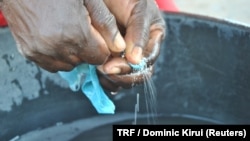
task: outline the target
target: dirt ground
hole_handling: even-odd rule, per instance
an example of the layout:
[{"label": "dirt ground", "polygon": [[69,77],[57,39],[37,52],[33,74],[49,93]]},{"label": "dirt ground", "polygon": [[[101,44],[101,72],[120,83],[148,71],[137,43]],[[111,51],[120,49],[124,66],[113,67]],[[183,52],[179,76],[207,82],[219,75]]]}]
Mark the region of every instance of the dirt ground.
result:
[{"label": "dirt ground", "polygon": [[250,0],[231,0],[233,1],[225,0],[175,0],[175,2],[180,11],[185,12],[191,13],[208,16],[225,19],[234,21],[235,22],[243,23],[249,25],[250,25]]}]

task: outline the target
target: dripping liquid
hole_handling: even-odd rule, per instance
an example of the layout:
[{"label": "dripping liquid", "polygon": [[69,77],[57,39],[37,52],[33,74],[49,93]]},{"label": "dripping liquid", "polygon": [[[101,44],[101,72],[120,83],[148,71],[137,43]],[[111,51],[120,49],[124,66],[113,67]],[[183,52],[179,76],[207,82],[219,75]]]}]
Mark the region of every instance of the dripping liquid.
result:
[{"label": "dripping liquid", "polygon": [[148,124],[156,124],[157,122],[157,95],[155,86],[153,80],[146,71],[142,71],[143,76],[144,80],[143,85],[145,98],[146,108],[148,113],[147,116],[148,114],[147,120]]},{"label": "dripping liquid", "polygon": [[[138,72],[143,75],[143,94],[145,98],[145,101],[147,113],[147,124],[157,124],[157,94],[156,90],[155,85],[152,78],[151,77],[147,72],[149,70],[145,69]],[[136,124],[137,118],[137,112],[139,112],[139,95],[141,95],[142,94],[137,94],[135,107],[134,120],[133,124]]]}]

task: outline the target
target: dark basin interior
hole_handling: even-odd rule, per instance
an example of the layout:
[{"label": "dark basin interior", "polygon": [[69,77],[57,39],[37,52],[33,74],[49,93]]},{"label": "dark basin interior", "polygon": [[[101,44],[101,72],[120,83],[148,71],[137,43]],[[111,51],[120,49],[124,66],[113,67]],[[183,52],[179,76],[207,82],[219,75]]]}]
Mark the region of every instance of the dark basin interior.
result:
[{"label": "dark basin interior", "polygon": [[[183,13],[163,13],[168,27],[167,36],[162,46],[160,55],[156,63],[155,72],[153,79],[157,92],[157,113],[161,119],[165,117],[166,120],[161,120],[159,124],[248,124],[250,123],[250,72],[250,28],[244,25],[235,24],[230,22],[211,18]],[[143,85],[140,85],[128,90],[121,91],[118,95],[114,96],[109,95],[116,105],[116,113],[113,115],[99,115],[92,106],[88,100],[81,92],[75,93],[70,90],[62,79],[56,74],[49,73],[38,67],[33,63],[27,60],[18,53],[14,41],[8,28],[2,28],[0,31],[0,99],[0,137],[1,141],[7,141],[11,139],[22,140],[68,140],[81,140],[80,138],[88,138],[92,132],[92,137],[99,137],[104,135],[108,138],[111,138],[112,124],[132,124],[134,117],[134,112],[136,101],[136,94],[140,93],[140,109],[138,113],[138,122],[144,121],[147,116],[148,111],[146,107]],[[93,134],[92,130],[96,130]]]}]

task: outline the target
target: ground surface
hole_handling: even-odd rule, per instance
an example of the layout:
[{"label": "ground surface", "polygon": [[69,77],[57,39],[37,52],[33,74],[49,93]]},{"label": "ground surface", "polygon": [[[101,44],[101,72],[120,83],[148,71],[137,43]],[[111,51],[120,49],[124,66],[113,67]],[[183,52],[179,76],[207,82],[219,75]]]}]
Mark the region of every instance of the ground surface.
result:
[{"label": "ground surface", "polygon": [[180,11],[202,15],[211,16],[213,17],[227,19],[246,24],[250,24],[250,0],[235,0],[231,1],[225,0],[174,0],[176,4]]}]

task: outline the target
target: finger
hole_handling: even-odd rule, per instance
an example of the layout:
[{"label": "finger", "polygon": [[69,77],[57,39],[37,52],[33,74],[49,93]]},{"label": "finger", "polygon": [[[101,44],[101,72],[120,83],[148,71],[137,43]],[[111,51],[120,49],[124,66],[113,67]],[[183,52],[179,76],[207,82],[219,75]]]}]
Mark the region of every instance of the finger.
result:
[{"label": "finger", "polygon": [[102,65],[103,71],[107,74],[119,74],[119,75],[123,74],[127,74],[131,72],[131,68],[128,64],[126,60],[124,58],[116,57],[117,58],[113,58],[106,63]]},{"label": "finger", "polygon": [[[107,61],[108,57],[110,56],[110,52],[106,43],[102,36],[97,30],[91,23],[91,19],[88,14],[89,14],[87,9],[82,5],[84,4],[79,2],[82,6],[81,10],[73,11],[76,13],[70,16],[74,21],[78,22],[73,24],[75,25],[69,27],[67,26],[61,31],[67,31],[66,33],[62,32],[62,36],[56,36],[57,38],[54,37],[49,39],[47,38],[43,40],[53,40],[58,41],[56,45],[52,44],[53,46],[58,48],[57,52],[60,52],[61,48],[64,48],[61,52],[64,51],[66,52],[61,56],[65,56],[64,54],[71,53],[72,53],[76,56],[82,61],[80,62],[84,62],[95,65],[100,65]],[[63,40],[61,39],[63,36]]]},{"label": "finger", "polygon": [[111,52],[118,53],[124,51],[124,50],[126,46],[125,42],[118,29],[115,18],[114,17],[110,12],[106,6],[103,1],[97,0],[86,0],[84,4],[89,12],[91,18],[91,22],[93,25],[102,36],[106,42]]},{"label": "finger", "polygon": [[86,28],[89,28],[84,30],[88,30],[90,31],[86,33],[89,33],[89,39],[86,39],[88,43],[86,43],[82,46],[85,46],[83,47],[78,48],[77,55],[81,60],[86,62],[90,64],[96,65],[100,65],[107,61],[110,55],[110,52],[107,45],[105,41],[98,31],[92,26]]},{"label": "finger", "polygon": [[123,88],[128,89],[136,85],[136,84],[140,84],[144,82],[146,79],[145,75],[146,76],[151,77],[153,73],[153,66],[151,66],[145,70],[144,70],[143,74],[142,72],[138,72],[129,74],[121,75],[108,75],[109,79],[110,79],[115,82],[116,82],[116,85],[118,85],[122,87]]},{"label": "finger", "polygon": [[115,92],[119,91],[119,88],[121,88],[114,83],[110,81],[104,77],[99,77],[99,80],[101,84],[104,89],[111,92]]},{"label": "finger", "polygon": [[116,85],[116,83],[108,78],[106,74],[105,73],[104,74],[102,70],[98,69],[97,68],[97,73],[99,80],[101,84],[104,89],[111,92],[115,92],[119,91],[120,87]]},{"label": "finger", "polygon": [[141,1],[138,1],[133,10],[126,26],[127,30],[126,31],[125,40],[127,45],[125,53],[125,55],[129,63],[136,64],[140,63],[140,62],[142,58],[143,49],[147,43],[149,37],[150,19],[150,14],[148,14],[148,10],[141,10],[143,9],[147,9],[147,1]]},{"label": "finger", "polygon": [[147,65],[153,65],[160,53],[160,49],[162,40],[164,36],[163,37],[164,33],[162,30],[159,30],[157,29],[150,32],[150,38],[147,45],[146,44],[146,48],[144,50],[144,57],[145,57],[147,61]]}]

